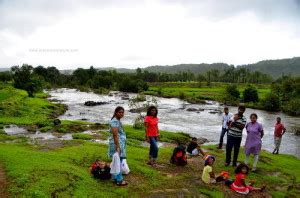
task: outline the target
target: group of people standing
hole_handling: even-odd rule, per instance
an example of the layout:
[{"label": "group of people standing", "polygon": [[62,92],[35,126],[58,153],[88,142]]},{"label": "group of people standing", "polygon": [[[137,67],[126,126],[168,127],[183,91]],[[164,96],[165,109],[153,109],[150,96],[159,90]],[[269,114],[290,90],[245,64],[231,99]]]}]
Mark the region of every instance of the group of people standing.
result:
[{"label": "group of people standing", "polygon": [[[232,166],[237,167],[237,161],[242,139],[243,129],[246,128],[247,136],[245,146],[245,155],[246,153],[245,164],[248,165],[250,154],[254,154],[254,161],[252,171],[256,171],[256,168],[262,144],[262,138],[264,135],[263,125],[257,122],[258,116],[254,113],[250,115],[250,122],[247,123],[246,117],[243,115],[246,109],[244,105],[240,105],[238,108],[238,112],[234,115],[230,113],[228,107],[225,107],[222,122],[222,129],[218,148],[222,150],[224,136],[227,132],[226,157],[225,166],[229,166],[232,161]],[[126,135],[123,127],[121,121],[124,115],[124,108],[119,106],[115,110],[110,122],[110,131],[108,155],[113,158],[114,154],[118,153],[121,163],[126,157]],[[158,143],[160,135],[158,127],[158,117],[157,119],[158,109],[154,106],[150,106],[147,111],[147,114],[144,119],[145,131],[145,140],[150,144],[149,157],[147,164],[155,167],[157,165],[158,149]],[[278,116],[274,134],[275,148],[273,154],[278,154],[282,135],[285,133],[285,129]],[[201,153],[204,157],[205,153],[199,147],[195,138],[190,143],[188,147],[184,152],[187,150],[192,155],[196,154],[197,155]],[[120,168],[120,173],[115,173],[111,176],[118,186],[123,186],[128,184],[124,179]],[[213,163],[214,159],[210,158],[207,158],[207,165]],[[231,161],[232,150],[234,150],[232,159]],[[179,144],[178,148],[181,148]]]},{"label": "group of people standing", "polygon": [[[248,164],[250,155],[253,154],[254,156],[254,160],[252,168],[252,171],[256,171],[258,161],[260,152],[262,147],[262,139],[264,135],[263,127],[261,123],[257,122],[258,117],[257,114],[253,113],[250,116],[250,122],[247,123],[246,117],[243,115],[246,109],[244,105],[240,105],[238,108],[238,113],[233,115],[229,111],[228,107],[225,107],[222,119],[222,128],[218,148],[222,150],[224,136],[227,132],[226,157],[225,166],[229,166],[231,162],[232,149],[234,150],[233,155],[232,166],[236,167],[243,133],[243,129],[245,128],[247,132],[247,136],[244,148],[245,150],[245,164]],[[286,130],[284,126],[281,122],[281,118],[277,116],[274,133],[274,138],[275,148],[272,154],[278,154],[282,136]]]}]

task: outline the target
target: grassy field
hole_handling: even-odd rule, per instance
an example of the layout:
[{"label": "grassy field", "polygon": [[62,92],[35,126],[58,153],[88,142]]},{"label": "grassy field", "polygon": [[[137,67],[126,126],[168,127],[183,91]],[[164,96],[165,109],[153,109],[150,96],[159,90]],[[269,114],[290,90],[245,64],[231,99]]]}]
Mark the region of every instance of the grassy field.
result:
[{"label": "grassy field", "polygon": [[[150,84],[149,90],[143,93],[146,94],[167,97],[175,97],[183,99],[193,103],[200,103],[204,100],[212,100],[221,101],[224,95],[225,91],[226,83],[211,83],[211,86],[208,86],[204,83],[201,84],[201,88],[198,82],[188,82],[190,83],[184,82],[169,82],[165,83],[154,83]],[[270,92],[270,85],[261,84],[263,85],[254,85],[257,89],[260,100],[265,98],[266,94]],[[247,84],[238,84],[238,88],[241,94],[240,97],[242,97],[242,91],[246,88]],[[254,106],[256,105],[250,104],[250,105]]]},{"label": "grassy field", "polygon": [[[159,168],[154,168],[146,165],[149,149],[144,146],[144,131],[140,129],[135,129],[130,126],[124,126],[127,136],[128,162],[131,172],[125,179],[129,182],[129,186],[121,188],[114,185],[111,181],[101,182],[92,178],[88,171],[90,164],[96,159],[102,159],[109,162],[110,160],[107,156],[107,145],[92,142],[96,139],[107,139],[108,134],[106,125],[99,125],[81,121],[67,121],[63,120],[59,126],[53,126],[52,120],[57,113],[62,112],[60,108],[46,100],[46,94],[39,94],[34,98],[28,98],[25,92],[13,88],[9,85],[1,85],[0,94],[1,103],[0,132],[0,167],[4,168],[9,183],[8,190],[12,197],[137,197],[174,197],[178,196],[221,197],[241,197],[230,190],[222,184],[210,185],[203,184],[200,179],[204,161],[199,157],[189,159],[187,167],[177,167],[168,163],[176,141],[189,142],[190,136],[186,134],[161,131],[161,139],[164,143],[164,147],[159,149]],[[297,197],[300,192],[300,160],[293,156],[287,155],[273,155],[263,150],[259,161],[257,173],[250,173],[249,180],[256,180],[256,186],[267,184],[267,193],[251,193],[249,197],[262,197],[270,195],[274,197]],[[3,128],[7,124],[30,125],[36,125],[42,132],[51,131],[57,134],[72,133],[75,140],[47,140],[27,141],[27,137],[9,136],[4,133]],[[230,167],[223,167],[225,151],[215,149],[215,145],[203,146],[207,153],[215,155],[217,160],[214,166],[215,172],[226,170],[230,171],[232,179],[234,169]],[[80,133],[86,130],[96,130],[95,135]],[[239,160],[243,160],[244,156],[243,151],[241,151]]]},{"label": "grassy field", "polygon": [[49,122],[51,122],[51,118],[53,118],[65,111],[64,105],[54,104],[45,99],[48,95],[44,93],[40,93],[36,94],[34,98],[28,96],[26,91],[13,88],[10,84],[6,84],[0,83],[0,124],[15,124],[22,125],[37,124],[42,126],[45,125],[49,125]]},{"label": "grassy field", "polygon": [[[93,161],[98,158],[103,160],[110,161],[107,156],[107,145],[88,142],[81,140],[75,140],[55,142],[55,147],[50,146],[51,141],[43,145],[36,144],[30,145],[22,141],[19,143],[0,143],[0,161],[4,166],[10,181],[9,191],[13,196],[28,197],[47,197],[51,196],[66,197],[114,197],[123,196],[127,197],[170,196],[178,196],[182,193],[187,196],[196,195],[206,197],[240,197],[221,184],[213,185],[206,185],[201,182],[201,173],[203,166],[203,162],[200,157],[189,159],[188,165],[185,168],[172,166],[169,162],[173,147],[171,144],[159,150],[159,164],[162,166],[154,169],[146,164],[148,153],[148,148],[141,146],[139,139],[143,139],[144,134],[142,130],[136,130],[129,126],[125,126],[128,136],[128,163],[132,172],[125,179],[130,183],[128,187],[120,188],[109,181],[104,182],[93,179],[89,173],[88,168]],[[300,161],[295,157],[287,155],[273,155],[267,152],[262,152],[258,166],[258,173],[250,173],[249,180],[255,180],[257,187],[265,183],[268,187],[267,193],[275,197],[296,197],[300,192]],[[228,170],[233,178],[233,167],[224,167],[224,151],[215,149],[214,145],[209,146],[203,146],[207,153],[215,155],[217,160],[214,166],[215,172],[219,172],[223,170]],[[165,141],[170,142],[189,136],[177,133],[164,132],[163,137]],[[260,194],[253,194],[249,197],[258,197],[263,196]],[[242,150],[239,160],[243,160],[244,155]]]}]

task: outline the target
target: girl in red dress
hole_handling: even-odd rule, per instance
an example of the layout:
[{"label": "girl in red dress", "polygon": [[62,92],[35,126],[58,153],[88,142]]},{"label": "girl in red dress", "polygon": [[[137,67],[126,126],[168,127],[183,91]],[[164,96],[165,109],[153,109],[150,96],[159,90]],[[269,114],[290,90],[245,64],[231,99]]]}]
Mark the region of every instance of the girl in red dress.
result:
[{"label": "girl in red dress", "polygon": [[239,164],[235,170],[235,178],[234,182],[230,185],[230,188],[237,192],[241,194],[247,194],[251,191],[256,190],[262,191],[264,190],[266,186],[264,186],[261,188],[255,188],[251,185],[253,185],[253,182],[249,183],[249,185],[248,186],[245,182],[245,180],[247,176],[249,171],[249,167],[246,164],[242,163],[240,164]]}]

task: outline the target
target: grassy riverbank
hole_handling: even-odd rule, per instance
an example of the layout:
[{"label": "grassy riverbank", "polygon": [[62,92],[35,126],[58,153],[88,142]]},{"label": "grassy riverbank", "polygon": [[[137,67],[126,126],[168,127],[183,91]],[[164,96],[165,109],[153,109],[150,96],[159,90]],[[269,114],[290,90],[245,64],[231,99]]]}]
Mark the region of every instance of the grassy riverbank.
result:
[{"label": "grassy riverbank", "polygon": [[26,91],[18,89],[13,88],[11,84],[0,83],[0,124],[10,124],[27,125],[31,125],[35,124],[41,126],[45,126],[50,124],[51,120],[64,112],[66,107],[64,105],[52,103],[45,99],[49,96],[45,93],[39,93],[34,96],[36,97],[29,97]]},{"label": "grassy riverbank", "polygon": [[[159,164],[162,166],[158,168],[152,168],[146,164],[148,153],[148,148],[142,146],[140,140],[143,136],[143,131],[134,129],[127,125],[128,143],[128,163],[132,172],[126,178],[130,184],[128,187],[122,188],[117,187],[109,181],[101,182],[94,180],[88,172],[88,167],[95,159],[99,158],[108,161],[107,154],[107,145],[88,142],[81,140],[59,141],[50,141],[42,145],[38,143],[31,145],[23,142],[17,143],[0,143],[0,162],[4,165],[9,181],[9,191],[12,196],[45,197],[53,196],[64,197],[85,197],[89,196],[98,197],[107,197],[128,196],[132,197],[165,196],[169,195],[174,196],[184,195],[188,196],[195,195],[213,197],[240,197],[221,184],[213,185],[206,185],[201,182],[201,171],[203,167],[203,162],[200,157],[189,159],[189,164],[183,168],[169,164],[169,159],[172,153],[173,145],[168,143],[165,148],[160,148],[159,155]],[[300,161],[295,157],[288,155],[273,155],[267,152],[263,151],[258,166],[258,173],[250,173],[249,180],[254,179],[257,185],[267,184],[268,188],[267,193],[277,197],[296,197],[300,192]],[[223,164],[225,152],[215,149],[214,145],[203,147],[207,152],[216,156],[217,160],[214,166],[217,173],[223,170],[229,170],[233,178],[233,167],[224,168]],[[187,138],[187,135],[167,132],[164,132],[163,137],[165,141],[171,142],[178,139]],[[259,197],[267,194],[254,194],[249,197]],[[244,155],[242,150],[239,160],[243,160]],[[55,147],[49,146],[55,143]]]},{"label": "grassy riverbank", "polygon": [[[0,93],[1,111],[0,126],[11,124],[26,125],[31,132],[35,125],[42,132],[51,131],[58,136],[70,132],[76,136],[76,140],[45,140],[27,141],[26,137],[8,136],[0,128],[0,165],[5,171],[8,183],[8,191],[12,197],[116,197],[120,196],[131,197],[183,196],[216,197],[241,197],[230,190],[222,184],[208,186],[201,182],[201,172],[203,168],[203,161],[200,157],[189,159],[188,165],[184,168],[171,165],[169,161],[174,146],[173,142],[179,141],[186,142],[191,138],[186,134],[161,131],[161,139],[164,143],[164,147],[160,149],[158,162],[161,167],[153,168],[147,165],[148,148],[144,146],[144,131],[135,129],[130,126],[124,126],[127,134],[128,162],[131,172],[125,179],[131,184],[123,188],[116,187],[111,181],[101,182],[92,178],[88,171],[89,165],[98,158],[108,161],[107,152],[107,145],[91,142],[95,140],[106,140],[108,135],[107,125],[96,124],[80,121],[62,121],[61,125],[55,127],[52,122],[54,116],[61,112],[61,106],[47,101],[44,94],[39,94],[34,98],[28,98],[23,91],[15,89],[8,85],[1,85]],[[249,180],[254,179],[257,185],[267,184],[267,193],[251,193],[250,197],[262,197],[271,195],[275,197],[296,197],[300,192],[300,160],[290,155],[273,155],[263,150],[258,166],[258,173],[250,173]],[[233,179],[233,167],[223,167],[225,152],[215,149],[215,145],[203,146],[207,152],[216,156],[215,171],[229,170]],[[89,129],[96,131],[93,135],[80,133]],[[241,151],[240,160],[244,157],[243,151]]]},{"label": "grassy riverbank", "polygon": [[[226,85],[227,87],[228,83],[211,83],[209,87],[204,83],[199,84],[199,82],[167,82],[165,83],[151,83],[148,91],[143,92],[146,94],[159,96],[166,97],[174,97],[186,100],[192,103],[200,103],[204,101],[204,100],[208,100],[223,101]],[[263,100],[271,90],[270,85],[264,84],[253,85],[257,88],[259,98]],[[237,89],[241,92],[240,96],[242,97],[242,91],[246,88],[247,84],[239,84]],[[262,108],[259,103],[248,103],[247,106],[255,108]]]}]

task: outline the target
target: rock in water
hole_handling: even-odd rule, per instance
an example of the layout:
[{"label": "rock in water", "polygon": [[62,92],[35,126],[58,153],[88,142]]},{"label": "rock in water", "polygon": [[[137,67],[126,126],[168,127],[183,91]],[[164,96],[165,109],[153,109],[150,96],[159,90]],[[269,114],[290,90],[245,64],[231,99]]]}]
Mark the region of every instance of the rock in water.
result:
[{"label": "rock in water", "polygon": [[108,102],[99,102],[91,101],[87,101],[83,104],[86,106],[90,106],[103,105],[108,104]]}]

